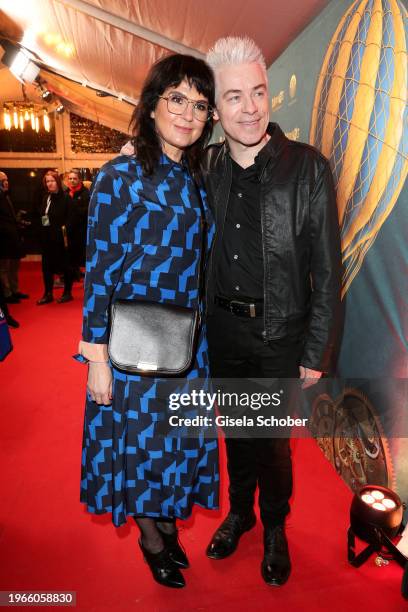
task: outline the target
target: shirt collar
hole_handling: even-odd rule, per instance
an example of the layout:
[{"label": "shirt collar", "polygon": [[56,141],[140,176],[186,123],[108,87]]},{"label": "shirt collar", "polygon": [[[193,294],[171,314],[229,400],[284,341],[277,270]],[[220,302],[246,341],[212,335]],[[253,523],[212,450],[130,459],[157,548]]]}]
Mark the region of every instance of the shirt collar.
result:
[{"label": "shirt collar", "polygon": [[[268,123],[267,133],[270,137],[268,141],[262,149],[260,150],[255,158],[254,163],[259,180],[260,179],[266,166],[272,157],[276,157],[284,145],[286,140],[286,138],[283,133],[278,124],[274,123]],[[229,146],[227,140],[225,140],[226,153],[229,153]]]},{"label": "shirt collar", "polygon": [[235,177],[239,180],[250,181],[257,181],[258,179],[259,171],[256,162],[250,166],[246,168],[241,167],[231,156],[230,158],[231,160],[233,177]]},{"label": "shirt collar", "polygon": [[168,157],[167,155],[162,152],[160,156],[159,161],[157,165],[150,178],[154,185],[157,185],[164,181],[170,173],[172,171],[180,172],[184,172],[188,171],[188,165],[184,155],[180,163],[176,162]]}]

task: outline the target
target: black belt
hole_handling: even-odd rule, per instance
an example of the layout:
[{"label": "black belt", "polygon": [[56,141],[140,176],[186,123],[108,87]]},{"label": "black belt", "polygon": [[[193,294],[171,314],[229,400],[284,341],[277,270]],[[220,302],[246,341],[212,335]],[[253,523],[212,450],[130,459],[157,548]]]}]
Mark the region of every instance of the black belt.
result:
[{"label": "black belt", "polygon": [[248,317],[252,318],[259,317],[263,315],[263,301],[255,301],[251,303],[234,300],[230,300],[219,296],[215,296],[215,303],[225,310],[227,310],[233,314],[239,316]]}]

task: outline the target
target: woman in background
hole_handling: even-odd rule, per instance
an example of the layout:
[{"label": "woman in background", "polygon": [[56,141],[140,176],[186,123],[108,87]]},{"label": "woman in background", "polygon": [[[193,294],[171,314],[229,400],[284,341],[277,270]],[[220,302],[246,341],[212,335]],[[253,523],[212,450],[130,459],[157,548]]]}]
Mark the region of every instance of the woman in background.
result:
[{"label": "woman in background", "polygon": [[68,240],[67,236],[71,218],[71,203],[69,197],[63,189],[60,177],[56,171],[48,170],[43,178],[43,184],[46,190],[40,208],[41,226],[40,231],[42,255],[42,268],[44,287],[44,295],[37,301],[37,305],[44,305],[53,301],[54,273],[64,274],[64,287],[63,294],[56,302],[61,303],[70,302],[73,298],[71,293],[73,281],[72,268],[70,264],[68,250]]}]

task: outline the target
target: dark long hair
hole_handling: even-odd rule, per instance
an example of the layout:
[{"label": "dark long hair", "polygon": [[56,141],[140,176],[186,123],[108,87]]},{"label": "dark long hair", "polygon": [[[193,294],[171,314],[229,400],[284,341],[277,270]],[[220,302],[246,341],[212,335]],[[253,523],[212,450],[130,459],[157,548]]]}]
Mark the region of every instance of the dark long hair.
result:
[{"label": "dark long hair", "polygon": [[[160,141],[156,132],[154,119],[150,116],[156,107],[160,97],[168,87],[177,87],[185,78],[190,86],[194,86],[200,94],[206,97],[211,107],[215,107],[214,90],[214,77],[211,69],[204,61],[188,55],[176,54],[164,58],[155,63],[150,70],[144,84],[138,105],[134,111],[130,123],[130,128],[133,137],[132,141],[137,157],[141,164],[144,173],[148,175],[153,172],[158,162],[162,151]],[[198,171],[201,155],[212,134],[213,121],[211,117],[204,125],[203,133],[198,140],[185,151],[191,172]]]}]

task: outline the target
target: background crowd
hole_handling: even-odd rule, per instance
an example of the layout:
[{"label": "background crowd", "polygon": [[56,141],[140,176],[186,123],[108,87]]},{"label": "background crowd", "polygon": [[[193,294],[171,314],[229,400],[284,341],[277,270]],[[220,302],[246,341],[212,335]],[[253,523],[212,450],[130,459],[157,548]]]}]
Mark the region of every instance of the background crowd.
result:
[{"label": "background crowd", "polygon": [[64,303],[72,300],[72,285],[74,281],[80,281],[83,275],[81,269],[85,264],[86,239],[89,190],[83,183],[79,170],[74,169],[60,176],[55,170],[45,170],[42,182],[43,191],[30,213],[23,209],[17,210],[13,203],[12,194],[12,187],[5,172],[0,171],[0,306],[10,327],[20,326],[10,312],[10,306],[30,297],[20,290],[18,274],[21,259],[26,255],[25,240],[25,233],[28,228],[37,236],[42,255],[43,295],[36,301],[39,306],[51,303],[54,299],[54,287],[63,286],[63,294],[56,302]]}]

